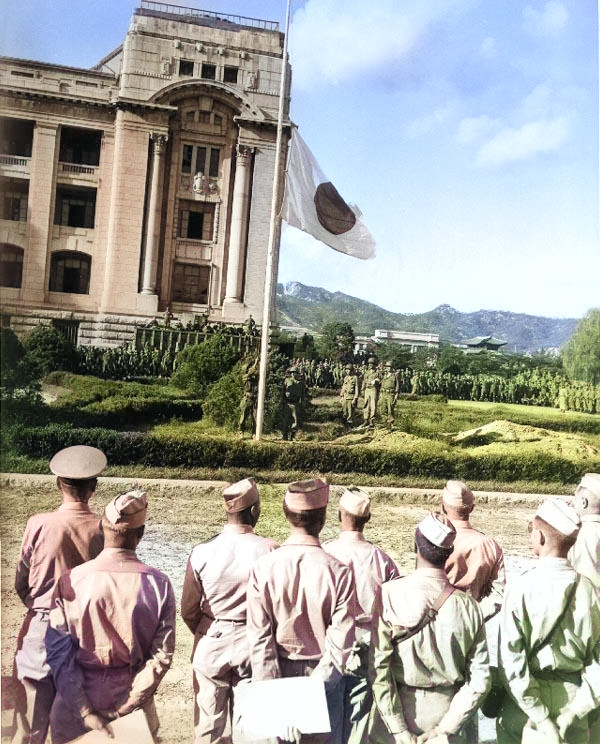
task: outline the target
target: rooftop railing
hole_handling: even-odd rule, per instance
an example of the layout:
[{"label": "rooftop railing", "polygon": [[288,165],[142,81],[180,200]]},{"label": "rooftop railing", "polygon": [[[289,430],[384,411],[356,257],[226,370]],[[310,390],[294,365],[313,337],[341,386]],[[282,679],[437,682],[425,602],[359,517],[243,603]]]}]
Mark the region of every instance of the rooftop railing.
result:
[{"label": "rooftop railing", "polygon": [[269,21],[237,15],[224,14],[188,7],[159,2],[152,0],[140,0],[140,5],[136,12],[140,14],[158,14],[170,17],[176,16],[187,22],[218,27],[222,23],[257,29],[275,31],[279,31],[279,23],[275,21]]}]

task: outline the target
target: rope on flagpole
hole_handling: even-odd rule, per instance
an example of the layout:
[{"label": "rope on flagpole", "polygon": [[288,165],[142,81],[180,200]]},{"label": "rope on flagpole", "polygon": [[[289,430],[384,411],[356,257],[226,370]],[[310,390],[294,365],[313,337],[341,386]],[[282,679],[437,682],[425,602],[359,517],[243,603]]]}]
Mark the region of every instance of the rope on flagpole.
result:
[{"label": "rope on flagpole", "polygon": [[261,337],[259,377],[257,404],[255,439],[260,440],[263,428],[270,333],[271,306],[273,293],[273,257],[278,213],[279,191],[284,107],[286,84],[288,38],[291,0],[287,1],[284,42],[280,86],[275,159],[269,234],[265,272],[265,280]]}]

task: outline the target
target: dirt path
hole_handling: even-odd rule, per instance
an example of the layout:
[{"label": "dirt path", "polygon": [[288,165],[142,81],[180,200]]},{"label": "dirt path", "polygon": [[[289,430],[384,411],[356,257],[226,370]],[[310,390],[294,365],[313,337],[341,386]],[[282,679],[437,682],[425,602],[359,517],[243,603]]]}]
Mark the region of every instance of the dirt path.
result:
[{"label": "dirt path", "polygon": [[[212,481],[134,480],[123,478],[102,478],[91,506],[99,514],[112,496],[136,486],[148,490],[150,502],[147,530],[138,550],[141,559],[165,572],[172,581],[179,601],[187,557],[193,546],[217,533],[223,521],[221,493],[224,483]],[[1,653],[2,677],[10,676],[18,631],[24,615],[24,609],[13,588],[14,573],[26,520],[31,514],[55,509],[60,502],[53,477],[40,475],[1,475],[0,480],[0,534],[2,547],[1,566]],[[412,571],[414,565],[413,538],[415,526],[426,513],[440,505],[440,491],[435,489],[407,489],[371,488],[373,516],[365,532],[367,538],[378,544],[394,558],[404,574]],[[505,550],[509,574],[519,570],[529,563],[526,526],[542,496],[536,495],[476,492],[478,503],[472,520],[475,527],[495,537]],[[176,650],[173,664],[159,688],[156,699],[161,725],[162,744],[188,744],[192,741],[191,634],[178,617]],[[285,486],[261,486],[262,514],[257,531],[282,541],[288,533],[280,506]],[[336,507],[329,509],[328,522],[322,534],[324,540],[338,534]],[[8,742],[9,711],[2,711],[2,742]],[[493,742],[493,725],[484,722],[482,741]],[[332,486],[332,506],[341,492],[341,487]]]}]

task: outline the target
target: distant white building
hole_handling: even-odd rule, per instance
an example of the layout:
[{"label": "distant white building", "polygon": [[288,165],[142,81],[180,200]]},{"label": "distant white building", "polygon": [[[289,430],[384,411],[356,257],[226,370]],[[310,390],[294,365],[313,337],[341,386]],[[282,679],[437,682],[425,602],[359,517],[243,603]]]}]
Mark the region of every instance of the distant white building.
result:
[{"label": "distant white building", "polygon": [[371,339],[377,344],[385,342],[393,343],[408,348],[413,352],[420,348],[439,348],[440,342],[439,334],[418,332],[412,332],[396,330],[392,330],[376,329]]}]

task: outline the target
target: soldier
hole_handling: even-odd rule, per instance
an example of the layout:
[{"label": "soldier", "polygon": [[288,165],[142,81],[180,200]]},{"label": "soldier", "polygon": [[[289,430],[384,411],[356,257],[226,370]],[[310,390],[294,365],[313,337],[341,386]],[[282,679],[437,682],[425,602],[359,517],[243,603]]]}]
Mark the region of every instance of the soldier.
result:
[{"label": "soldier", "polygon": [[363,417],[363,422],[365,426],[374,424],[377,408],[377,404],[380,386],[380,375],[375,366],[375,359],[372,357],[368,359],[367,368],[364,373],[362,384],[362,392],[364,400]]},{"label": "soldier", "polygon": [[575,543],[569,552],[568,557],[575,570],[589,579],[600,590],[600,474],[587,472],[576,489],[572,504],[580,518],[582,524]]},{"label": "soldier", "polygon": [[246,591],[251,564],[259,557],[277,548],[275,541],[254,534],[254,528],[260,515],[260,502],[258,489],[253,479],[247,478],[225,488],[223,494],[227,520],[220,534],[194,548],[188,560],[181,599],[181,613],[185,623],[194,635],[193,663],[195,700],[194,705],[195,742],[231,742],[233,688],[242,679],[250,677],[250,653],[246,633]]},{"label": "soldier", "polygon": [[318,537],[325,523],[329,491],[328,485],[319,479],[290,483],[284,496],[283,510],[290,527],[290,536],[277,551],[259,558],[252,566],[248,586],[248,634],[251,651],[252,679],[259,680],[311,675],[324,682],[331,724],[331,735],[327,741],[337,744],[341,741],[341,677],[354,640],[354,618],[357,613],[356,596],[351,569],[323,550]]},{"label": "soldier", "polygon": [[529,526],[531,547],[538,560],[535,566],[509,583],[500,617],[499,654],[501,673],[509,690],[497,722],[497,739],[499,744],[540,741],[546,744],[586,744],[589,740],[587,716],[600,705],[600,604],[597,591],[587,577],[578,576],[567,560],[568,551],[575,542],[580,526],[580,520],[576,511],[564,501],[552,497],[541,504]]},{"label": "soldier", "polygon": [[106,456],[97,448],[86,446],[73,446],[60,450],[50,461],[50,469],[57,477],[56,483],[62,499],[62,505],[54,512],[34,515],[27,522],[16,572],[15,587],[17,593],[27,608],[27,613],[19,634],[15,659],[15,672],[25,691],[26,705],[25,710],[17,710],[15,715],[16,737],[23,735],[23,741],[40,743],[45,741],[49,722],[49,715],[55,694],[55,688],[47,661],[44,642],[53,591],[60,576],[66,571],[95,557],[102,550],[103,540],[99,517],[90,510],[88,503],[96,489],[98,476],[107,465]]},{"label": "soldier", "polygon": [[343,416],[345,421],[349,424],[353,424],[353,415],[359,396],[359,385],[358,378],[351,364],[347,364],[345,369],[346,371],[340,392]]},{"label": "soldier", "polygon": [[466,744],[475,740],[466,730],[489,686],[489,659],[483,619],[478,603],[466,593],[453,587],[449,582],[444,569],[444,564],[452,550],[456,530],[440,515],[431,514],[419,523],[415,533],[417,556],[416,569],[413,574],[384,584],[381,591],[381,612],[374,648],[374,677],[373,690],[379,714],[396,744],[419,744],[440,735],[452,735],[452,742]]},{"label": "soldier", "polygon": [[135,551],[144,533],[147,505],[146,492],[132,491],[115,497],[106,507],[102,523],[106,546],[98,557],[61,576],[56,587],[46,640],[48,659],[58,691],[51,712],[52,744],[62,744],[82,735],[88,730],[103,730],[110,734],[109,722],[140,708],[144,710],[151,732],[155,735],[159,727],[153,696],[160,682],[170,667],[175,644],[175,600],[172,586],[166,574],[139,561]]},{"label": "soldier", "polygon": [[387,425],[391,428],[394,422],[394,409],[397,401],[399,390],[399,384],[396,372],[393,370],[391,360],[385,363],[385,370],[381,379],[379,403],[383,414],[384,414]]},{"label": "soldier", "polygon": [[238,424],[238,430],[243,433],[246,429],[249,421],[252,425],[252,431],[254,431],[256,424],[256,404],[258,389],[259,363],[259,358],[258,356],[253,360],[251,359],[246,362],[242,370],[242,379],[243,389],[242,398],[240,402],[240,416]]},{"label": "soldier", "polygon": [[399,572],[393,560],[377,546],[366,540],[363,533],[365,525],[370,519],[370,496],[363,491],[351,486],[343,492],[339,504],[339,517],[341,528],[339,537],[323,544],[324,550],[352,568],[356,587],[359,610],[356,619],[355,642],[346,666],[343,682],[343,743],[360,744],[365,741],[373,699],[372,689],[368,676],[368,654],[370,646],[374,604],[377,592],[382,583],[399,577]]},{"label": "soldier", "polygon": [[299,426],[301,415],[301,410],[300,410],[304,395],[304,385],[299,375],[299,371],[296,366],[289,369],[289,375],[284,379],[283,394],[283,419],[282,432],[284,440],[291,440]]},{"label": "soldier", "polygon": [[454,548],[447,561],[445,568],[450,582],[458,588],[469,592],[480,604],[485,622],[499,612],[502,604],[506,579],[503,551],[495,540],[472,527],[468,519],[473,510],[475,502],[473,493],[463,481],[451,480],[446,483],[442,493],[442,510],[456,530]]}]

